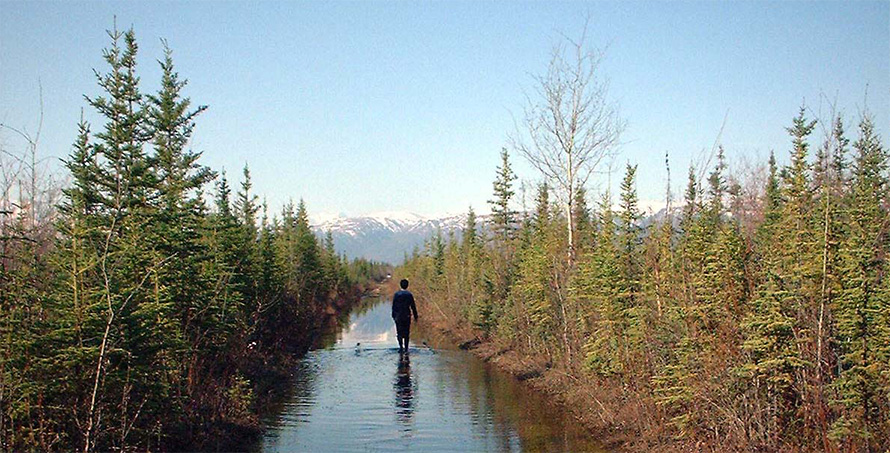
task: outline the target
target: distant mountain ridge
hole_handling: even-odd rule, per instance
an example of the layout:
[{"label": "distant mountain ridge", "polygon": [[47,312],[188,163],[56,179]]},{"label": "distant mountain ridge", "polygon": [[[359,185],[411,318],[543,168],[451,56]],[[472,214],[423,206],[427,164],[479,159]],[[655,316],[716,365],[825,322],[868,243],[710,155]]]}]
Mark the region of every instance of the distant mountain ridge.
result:
[{"label": "distant mountain ridge", "polygon": [[[422,248],[425,242],[439,229],[445,238],[452,231],[456,238],[460,238],[466,223],[467,214],[451,215],[438,218],[430,218],[407,212],[383,212],[354,217],[340,216],[329,216],[312,219],[311,227],[319,238],[323,238],[327,231],[331,232],[337,252],[344,254],[350,259],[359,257],[397,265],[402,263],[406,254],[410,254],[415,247]],[[661,222],[668,214],[668,210],[663,208],[654,213],[643,217],[640,222],[640,226],[645,228],[654,223]],[[682,207],[674,206],[670,211],[674,225],[678,227],[682,212]],[[485,231],[485,224],[489,221],[490,215],[477,215],[477,226],[480,231]]]},{"label": "distant mountain ridge", "polygon": [[[402,212],[385,212],[353,217],[343,216],[313,219],[311,227],[319,237],[323,237],[330,230],[336,250],[351,259],[360,257],[395,264],[401,264],[406,254],[410,254],[415,247],[419,247],[439,229],[446,238],[449,232],[453,232],[459,237],[467,218],[466,214],[447,216],[439,218],[429,218],[412,213]],[[488,216],[477,216],[480,226]]]}]

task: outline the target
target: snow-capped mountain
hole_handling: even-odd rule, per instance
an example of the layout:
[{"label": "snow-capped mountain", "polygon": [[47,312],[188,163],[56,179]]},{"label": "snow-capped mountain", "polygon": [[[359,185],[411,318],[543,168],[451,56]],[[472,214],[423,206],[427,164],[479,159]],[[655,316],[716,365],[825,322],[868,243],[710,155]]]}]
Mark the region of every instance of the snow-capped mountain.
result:
[{"label": "snow-capped mountain", "polygon": [[[336,250],[350,258],[361,257],[396,264],[402,263],[406,254],[410,254],[415,247],[422,247],[424,242],[440,228],[444,237],[451,231],[459,236],[465,224],[466,214],[432,218],[405,212],[380,212],[356,217],[336,216],[321,216],[312,219],[312,229],[322,238],[327,231],[331,232]],[[479,223],[483,221],[483,216],[479,216]]]},{"label": "snow-capped mountain", "polygon": [[[336,250],[351,259],[359,257],[385,262],[397,265],[402,263],[406,254],[410,254],[415,247],[422,248],[425,241],[434,235],[438,228],[444,237],[448,237],[449,233],[453,233],[456,238],[460,238],[466,223],[466,214],[446,216],[439,218],[431,218],[411,213],[401,212],[381,212],[360,216],[350,217],[343,215],[321,215],[311,219],[312,227],[319,238],[323,238],[327,231],[331,232]],[[661,222],[668,214],[668,209],[662,208],[656,212],[645,215],[640,221],[640,226],[645,229],[651,224]],[[673,223],[677,226],[682,215],[682,206],[673,206],[670,211]],[[477,215],[477,227],[480,231],[485,231],[489,215]]]}]

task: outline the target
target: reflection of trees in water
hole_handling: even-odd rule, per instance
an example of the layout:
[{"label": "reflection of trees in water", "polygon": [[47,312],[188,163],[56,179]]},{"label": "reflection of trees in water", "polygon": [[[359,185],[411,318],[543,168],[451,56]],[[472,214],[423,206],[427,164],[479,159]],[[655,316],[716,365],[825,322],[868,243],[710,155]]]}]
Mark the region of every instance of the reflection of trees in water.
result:
[{"label": "reflection of trees in water", "polygon": [[[443,372],[437,373],[443,382],[437,387],[445,389],[450,394],[442,396],[452,401],[452,405],[459,409],[469,410],[468,414],[473,420],[471,427],[476,437],[492,439],[497,443],[496,449],[503,451],[515,450],[512,441],[516,432],[515,419],[509,412],[516,405],[525,403],[509,392],[498,391],[502,379],[492,379],[490,370],[479,361],[456,351],[456,361],[443,361]],[[499,405],[506,406],[507,412],[498,409]],[[498,397],[506,400],[499,403]]]},{"label": "reflection of trees in water", "polygon": [[437,397],[450,401],[457,410],[465,404],[475,422],[473,426],[474,434],[495,439],[498,445],[490,447],[504,451],[512,451],[518,448],[522,451],[565,451],[575,449],[596,451],[598,447],[582,429],[576,427],[563,412],[544,397],[534,393],[508,374],[494,370],[491,366],[471,357],[455,352],[454,360],[443,360],[437,379],[437,388],[443,391]]},{"label": "reflection of trees in water", "polygon": [[[350,332],[350,324],[357,319],[362,319],[362,324],[357,326],[355,332],[363,334],[367,331],[378,334],[386,332],[387,328],[391,328],[392,320],[388,318],[389,314],[389,304],[385,304],[383,298],[379,296],[366,296],[348,310],[341,311],[334,320],[321,331],[313,342],[312,349],[324,349],[334,347],[345,333]],[[372,313],[376,310],[386,314],[384,316],[379,313]],[[366,316],[371,312],[373,316]],[[388,324],[382,322],[388,320]],[[383,306],[388,307],[383,310]]]},{"label": "reflection of trees in water", "polygon": [[405,431],[410,431],[410,427],[413,421],[414,413],[414,401],[416,389],[415,384],[412,378],[410,368],[410,358],[408,354],[400,354],[398,364],[397,372],[394,380],[395,402],[395,412],[397,420],[405,426]]},{"label": "reflection of trees in water", "polygon": [[353,317],[358,317],[363,315],[383,302],[384,298],[380,296],[366,296],[361,299],[358,304],[357,304],[350,310],[349,315]]},{"label": "reflection of trees in water", "polygon": [[313,343],[312,349],[320,349],[329,348],[335,345],[338,341],[342,333],[348,331],[351,319],[361,316],[380,302],[380,297],[367,297],[361,299],[359,302],[348,310],[344,310],[337,315],[333,322],[328,324],[319,334]]},{"label": "reflection of trees in water", "polygon": [[[514,451],[519,446],[515,444],[516,432],[522,428],[516,428],[515,418],[511,412],[516,410],[515,406],[526,403],[523,399],[517,397],[516,392],[509,392],[509,384],[514,384],[512,377],[507,375],[494,376],[487,365],[466,353],[446,349],[438,356],[435,377],[436,399],[450,406],[453,411],[458,414],[465,412],[472,419],[471,428],[476,439],[493,439],[496,445],[489,445],[487,449],[503,451]],[[434,349],[446,348],[453,343],[451,339],[437,331],[424,329],[422,323],[414,336],[425,339]]]},{"label": "reflection of trees in water", "polygon": [[[505,451],[588,451],[597,449],[597,445],[584,437],[583,430],[573,426],[568,416],[509,375],[498,371],[467,353],[438,348],[450,342],[422,328],[422,324],[414,331],[415,347],[426,339],[438,352],[432,353],[419,346],[413,357],[399,356],[392,349],[363,352],[357,355],[343,349],[314,351],[302,360],[289,383],[289,394],[276,400],[288,402],[287,406],[274,411],[284,430],[269,429],[265,442],[267,451],[295,449],[293,445],[301,445],[304,450],[324,451],[323,444],[314,444],[325,437],[304,426],[312,426],[325,432],[331,427],[322,425],[306,425],[310,412],[330,424],[355,415],[347,412],[324,416],[337,385],[360,385],[367,395],[354,396],[356,407],[362,408],[362,401],[371,404],[391,398],[393,417],[386,410],[381,416],[388,431],[394,424],[408,444],[422,446],[431,439],[413,435],[421,430],[453,427],[459,429],[460,436],[467,436],[464,443],[450,431],[444,433],[457,449],[464,445],[470,450]],[[357,331],[373,331],[377,325],[392,329],[388,303],[383,301],[364,305],[351,314]],[[397,369],[393,373],[391,360],[397,357]],[[314,439],[307,444],[294,439]],[[377,424],[382,419],[374,418],[369,423]],[[441,410],[429,410],[434,405]],[[317,412],[313,407],[324,408]],[[417,389],[422,386],[425,394]]]},{"label": "reflection of trees in water", "polygon": [[[316,352],[309,352],[296,366],[292,375],[284,379],[277,388],[282,389],[281,394],[269,400],[277,402],[264,408],[268,411],[263,417],[263,423],[269,428],[278,428],[284,425],[290,425],[289,420],[306,417],[309,415],[309,410],[314,404],[317,398],[317,389],[321,365],[319,362],[321,358]],[[267,429],[264,436],[254,451],[261,451],[270,447],[275,450],[282,434],[288,431],[284,429]]]}]

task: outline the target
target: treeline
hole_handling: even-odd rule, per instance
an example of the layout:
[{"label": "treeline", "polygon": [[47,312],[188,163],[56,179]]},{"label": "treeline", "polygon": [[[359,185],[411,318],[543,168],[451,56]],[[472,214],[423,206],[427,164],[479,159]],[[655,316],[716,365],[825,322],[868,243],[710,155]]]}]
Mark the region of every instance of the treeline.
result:
[{"label": "treeline", "polygon": [[628,444],[639,449],[678,441],[683,449],[747,450],[882,451],[890,448],[890,260],[890,186],[887,154],[867,114],[859,121],[857,139],[851,143],[840,117],[833,119],[822,142],[810,149],[814,125],[803,108],[790,127],[790,165],[779,167],[772,155],[757,187],[744,187],[727,173],[722,148],[706,179],[691,168],[682,206],[644,227],[636,193],[636,166],[627,165],[616,207],[608,191],[592,210],[583,189],[578,189],[573,212],[576,261],[568,253],[565,211],[555,208],[546,185],[539,187],[535,212],[527,215],[510,211],[514,176],[505,150],[494,187],[489,235],[479,234],[472,210],[460,241],[434,237],[398,271],[406,274],[430,313],[452,324],[448,327],[495,345],[497,355],[513,350],[562,376],[562,393],[584,394],[589,407],[578,408],[610,429],[629,431]]},{"label": "treeline", "polygon": [[[351,281],[369,283],[378,283],[382,282],[390,276],[394,268],[391,264],[363,258],[356,258],[348,262],[346,268],[347,276]],[[331,250],[333,243],[330,232],[326,233],[326,244],[331,244]],[[359,289],[370,289],[367,284]]]},{"label": "treeline", "polygon": [[[158,93],[143,93],[137,70],[137,44],[133,31],[110,32],[111,46],[102,53],[109,70],[96,74],[101,96],[85,98],[102,122],[98,128],[82,120],[72,150],[65,164],[72,178],[52,223],[40,220],[53,216],[35,216],[40,198],[19,189],[19,202],[11,201],[15,192],[5,187],[0,244],[0,451],[71,450],[89,451],[233,448],[231,442],[258,430],[257,403],[261,386],[305,348],[327,315],[359,296],[363,282],[384,272],[382,263],[350,262],[336,254],[330,234],[321,243],[311,231],[305,205],[289,203],[273,219],[252,191],[248,168],[234,194],[228,180],[200,164],[200,154],[189,150],[190,137],[204,106],[195,106],[181,93],[187,82],[176,73],[169,48],[159,62],[163,73]],[[206,187],[215,181],[211,201],[203,194]]]}]

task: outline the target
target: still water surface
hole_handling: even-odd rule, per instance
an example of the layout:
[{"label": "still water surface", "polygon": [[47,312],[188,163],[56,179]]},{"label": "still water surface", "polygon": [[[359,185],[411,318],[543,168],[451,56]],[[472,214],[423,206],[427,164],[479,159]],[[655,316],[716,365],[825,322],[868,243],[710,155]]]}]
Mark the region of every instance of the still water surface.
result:
[{"label": "still water surface", "polygon": [[469,353],[448,347],[446,342],[430,337],[416,326],[412,330],[412,347],[408,355],[399,354],[388,300],[370,304],[351,314],[347,325],[323,346],[308,353],[294,372],[292,386],[281,407],[266,416],[267,430],[257,450],[266,452],[299,451],[602,451],[571,418],[509,375],[494,369]]}]

